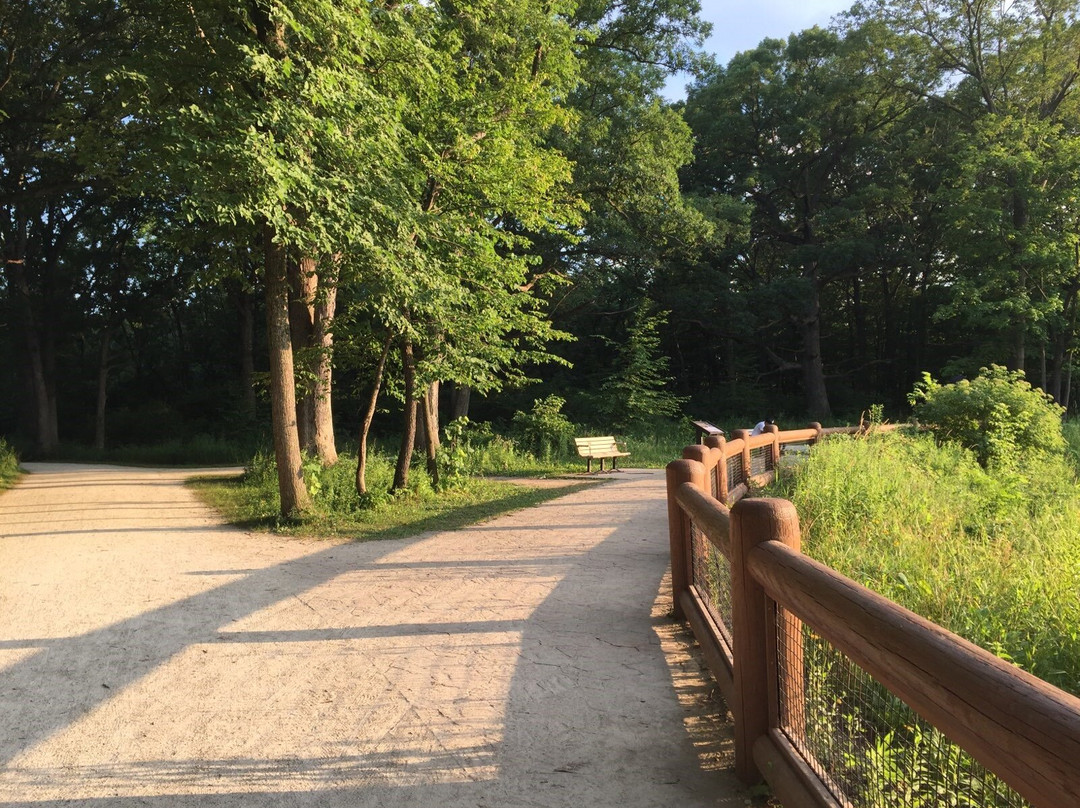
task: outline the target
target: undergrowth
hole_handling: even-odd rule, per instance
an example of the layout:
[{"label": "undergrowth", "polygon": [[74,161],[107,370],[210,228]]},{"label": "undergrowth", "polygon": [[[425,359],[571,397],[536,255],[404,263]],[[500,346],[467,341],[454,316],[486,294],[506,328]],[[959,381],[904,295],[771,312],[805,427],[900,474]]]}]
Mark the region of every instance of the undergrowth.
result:
[{"label": "undergrowth", "polygon": [[394,470],[391,457],[379,454],[369,456],[367,466],[368,495],[360,498],[355,489],[356,457],[343,453],[335,466],[321,469],[316,462],[305,463],[305,480],[312,498],[312,507],[299,519],[285,520],[280,517],[276,470],[272,456],[260,453],[250,462],[243,476],[235,479],[205,478],[192,483],[206,501],[220,510],[229,522],[250,529],[265,529],[287,534],[322,537],[345,536],[358,540],[398,538],[430,530],[456,529],[514,510],[529,507],[573,491],[588,483],[555,488],[539,489],[503,481],[480,478],[461,479],[456,486],[436,492],[423,468],[412,468],[408,490],[394,493],[389,492]]}]

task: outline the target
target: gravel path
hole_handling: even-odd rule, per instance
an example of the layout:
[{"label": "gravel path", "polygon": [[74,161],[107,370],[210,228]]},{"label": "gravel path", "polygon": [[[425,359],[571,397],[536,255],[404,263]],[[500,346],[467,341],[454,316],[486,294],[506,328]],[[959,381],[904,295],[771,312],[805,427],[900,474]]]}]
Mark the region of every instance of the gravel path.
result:
[{"label": "gravel path", "polygon": [[610,482],[466,529],[386,542],[352,543],[296,540],[226,528],[182,484],[189,472],[62,464],[26,464],[32,473],[0,498],[0,804],[176,808],[183,806],[397,806],[507,808],[519,806],[625,808],[744,806],[748,800],[730,771],[730,730],[719,715],[724,709],[682,629],[668,619],[666,519],[663,472],[628,470]]}]

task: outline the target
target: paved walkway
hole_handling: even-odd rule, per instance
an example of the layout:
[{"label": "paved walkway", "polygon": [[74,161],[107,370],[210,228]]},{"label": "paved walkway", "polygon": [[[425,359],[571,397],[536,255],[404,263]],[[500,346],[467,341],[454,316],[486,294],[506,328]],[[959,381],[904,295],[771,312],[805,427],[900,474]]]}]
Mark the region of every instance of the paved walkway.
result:
[{"label": "paved walkway", "polygon": [[667,616],[667,549],[663,473],[630,470],[601,485],[464,530],[372,543],[312,542],[224,528],[183,486],[180,471],[28,463],[32,474],[0,497],[0,805],[131,806],[396,806],[510,808],[517,806],[627,808],[743,806],[748,800],[730,771],[729,729],[716,713],[722,706],[683,633]]}]

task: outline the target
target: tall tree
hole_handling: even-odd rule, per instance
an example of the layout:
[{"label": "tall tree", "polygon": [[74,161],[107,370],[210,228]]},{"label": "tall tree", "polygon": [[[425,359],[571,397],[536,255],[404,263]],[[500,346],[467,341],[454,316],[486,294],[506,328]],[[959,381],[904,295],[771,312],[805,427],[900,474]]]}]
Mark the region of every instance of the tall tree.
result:
[{"label": "tall tree", "polygon": [[698,136],[697,160],[689,178],[699,192],[728,194],[751,205],[750,236],[744,255],[754,270],[753,285],[768,291],[759,303],[785,319],[797,341],[781,351],[765,332],[758,343],[780,369],[800,369],[807,411],[819,420],[830,417],[832,409],[826,384],[822,302],[831,285],[858,276],[877,252],[867,227],[867,216],[887,190],[889,178],[874,159],[880,152],[877,144],[911,106],[874,67],[878,51],[872,30],[853,30],[843,36],[816,28],[792,35],[787,42],[766,39],[757,49],[742,53],[689,93],[687,117]]},{"label": "tall tree", "polygon": [[[283,515],[293,515],[307,506],[296,417],[294,361],[289,320],[288,263],[312,257],[361,250],[370,242],[372,210],[401,198],[400,146],[406,139],[398,124],[396,80],[404,74],[397,66],[410,44],[406,34],[427,12],[394,4],[344,3],[321,0],[257,0],[229,7],[208,0],[164,9],[177,15],[164,26],[159,15],[146,27],[157,47],[144,47],[145,59],[125,77],[147,104],[144,114],[158,121],[154,149],[147,156],[162,172],[147,164],[144,178],[183,196],[189,216],[215,223],[248,222],[262,231],[273,426]],[[162,164],[156,160],[163,152],[170,158]],[[156,5],[147,13],[162,14]]]},{"label": "tall tree", "polygon": [[1013,369],[1024,369],[1033,336],[1043,350],[1048,337],[1047,314],[1062,309],[1074,283],[1071,239],[1054,239],[1054,210],[1060,210],[1068,182],[1075,146],[1080,70],[1080,10],[1072,0],[1016,0],[1007,4],[985,0],[878,0],[856,10],[859,15],[879,20],[904,37],[909,49],[938,71],[937,80],[911,89],[948,110],[963,127],[963,140],[956,149],[952,181],[944,190],[955,213],[948,233],[957,268],[954,280],[958,293],[942,316],[962,312],[970,325],[978,321],[987,332],[1006,338],[1011,346],[994,360],[1006,360]]}]

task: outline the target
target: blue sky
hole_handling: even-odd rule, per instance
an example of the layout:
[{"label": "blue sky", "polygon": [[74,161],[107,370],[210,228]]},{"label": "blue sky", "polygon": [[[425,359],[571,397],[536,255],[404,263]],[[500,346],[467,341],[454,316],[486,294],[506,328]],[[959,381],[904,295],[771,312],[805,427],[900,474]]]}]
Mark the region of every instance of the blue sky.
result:
[{"label": "blue sky", "polygon": [[[817,25],[826,26],[834,15],[849,8],[855,0],[701,0],[701,18],[712,23],[713,32],[704,48],[715,55],[718,62],[725,65],[737,52],[751,49],[766,37],[785,39],[791,33]],[[667,96],[673,100],[684,97],[685,77],[677,77],[668,83]]]}]

